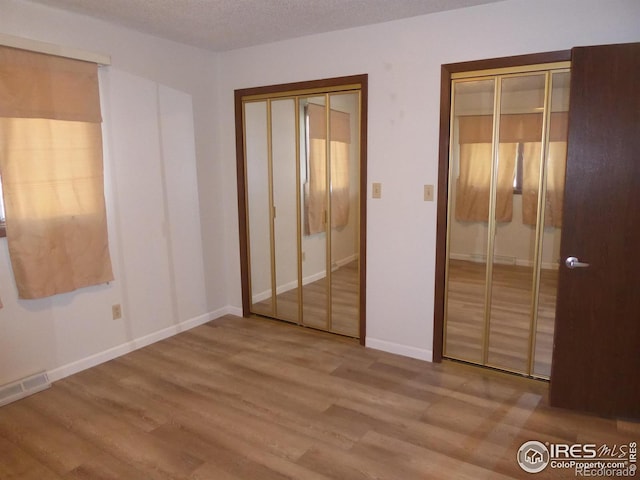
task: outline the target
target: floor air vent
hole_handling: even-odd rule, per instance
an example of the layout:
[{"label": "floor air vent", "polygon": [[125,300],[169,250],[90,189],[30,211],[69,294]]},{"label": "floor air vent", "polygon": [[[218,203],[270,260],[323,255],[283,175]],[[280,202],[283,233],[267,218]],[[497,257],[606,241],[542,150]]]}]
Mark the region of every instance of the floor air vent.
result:
[{"label": "floor air vent", "polygon": [[41,391],[50,387],[51,385],[47,376],[46,373],[42,372],[9,384],[0,387],[0,407],[30,395]]}]

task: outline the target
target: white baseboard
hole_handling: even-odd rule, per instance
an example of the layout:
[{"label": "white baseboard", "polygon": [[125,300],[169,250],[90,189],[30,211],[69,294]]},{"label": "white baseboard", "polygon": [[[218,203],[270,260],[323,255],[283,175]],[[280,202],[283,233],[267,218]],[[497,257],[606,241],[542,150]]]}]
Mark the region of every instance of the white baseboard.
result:
[{"label": "white baseboard", "polygon": [[177,324],[135,339],[90,356],[56,368],[47,372],[50,382],[54,382],[79,372],[98,365],[159,341],[196,327],[213,320],[228,314],[242,316],[242,309],[237,307],[227,306],[212,312],[189,319]]},{"label": "white baseboard", "polygon": [[218,310],[224,312],[220,315],[213,319],[218,318],[224,315],[233,315],[241,317],[243,316],[243,312],[242,307],[228,306],[222,309]]},{"label": "white baseboard", "polygon": [[367,337],[365,340],[366,347],[375,349],[408,357],[431,362],[433,361],[433,352],[430,350],[423,349],[378,339]]}]

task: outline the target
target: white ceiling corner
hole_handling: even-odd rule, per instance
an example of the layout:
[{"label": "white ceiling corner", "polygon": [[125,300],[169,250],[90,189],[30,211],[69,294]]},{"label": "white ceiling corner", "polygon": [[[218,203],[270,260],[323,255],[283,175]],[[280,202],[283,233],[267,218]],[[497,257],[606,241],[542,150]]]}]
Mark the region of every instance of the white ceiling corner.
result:
[{"label": "white ceiling corner", "polygon": [[30,0],[37,3],[101,19],[105,21],[171,40],[213,51],[223,51],[309,35],[478,5],[497,2],[502,0]]}]

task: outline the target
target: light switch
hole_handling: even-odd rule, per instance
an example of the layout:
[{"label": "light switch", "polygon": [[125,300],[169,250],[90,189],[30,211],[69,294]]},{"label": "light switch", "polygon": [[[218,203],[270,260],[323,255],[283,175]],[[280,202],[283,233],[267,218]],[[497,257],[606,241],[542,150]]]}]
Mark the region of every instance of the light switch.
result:
[{"label": "light switch", "polygon": [[434,186],[432,185],[424,185],[424,201],[433,201],[434,199]]},{"label": "light switch", "polygon": [[380,183],[374,182],[376,183],[372,183],[372,198],[376,199],[380,199],[381,197],[381,183]]}]

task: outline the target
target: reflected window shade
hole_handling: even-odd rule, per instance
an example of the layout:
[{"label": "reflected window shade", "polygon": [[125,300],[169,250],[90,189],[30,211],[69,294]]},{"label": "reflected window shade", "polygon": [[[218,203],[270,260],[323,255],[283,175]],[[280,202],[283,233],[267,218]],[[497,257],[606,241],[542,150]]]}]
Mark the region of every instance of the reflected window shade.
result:
[{"label": "reflected window shade", "polygon": [[[547,188],[545,200],[545,226],[560,228],[562,224],[562,215],[565,177],[567,141],[550,141],[548,149],[547,172]],[[540,143],[524,143],[523,155],[524,159],[523,192],[523,223],[529,225],[536,225],[537,215],[539,173],[540,165]]]},{"label": "reflected window shade", "polygon": [[[532,225],[536,224],[538,178],[539,178],[540,139],[543,119],[542,113],[502,115],[500,119],[500,162],[498,175],[496,217],[497,222],[510,222],[512,217],[513,175],[518,142],[524,142],[523,153],[523,223]],[[460,170],[456,193],[456,219],[462,221],[479,221],[486,222],[488,217],[491,158],[491,145],[493,134],[493,115],[470,115],[459,117]],[[545,225],[560,227],[562,223],[562,205],[566,159],[566,145],[568,118],[568,112],[552,112],[551,117],[547,193]]]},{"label": "reflected window shade", "polygon": [[[309,126],[309,162],[308,181],[305,185],[305,199],[304,203],[305,211],[305,234],[310,235],[325,231],[325,209],[327,188],[326,181],[326,109],[323,105],[308,104]],[[332,228],[340,227],[348,224],[350,202],[349,183],[349,167],[350,117],[348,113],[331,110],[330,126],[331,130],[330,146],[331,164],[331,206],[332,214],[331,224]]]},{"label": "reflected window shade", "polygon": [[[97,77],[97,65],[12,49],[0,48],[0,101],[2,116],[0,120],[0,166],[5,204],[8,246],[19,296],[26,299],[44,297],[110,281],[113,277],[108,245],[104,191],[101,125]],[[79,87],[87,84],[89,78],[92,85],[86,88]]]},{"label": "reflected window shade", "polygon": [[350,144],[343,142],[331,141],[331,180],[332,184],[331,197],[331,206],[332,228],[335,228],[347,225],[349,219],[350,197],[350,191],[349,178],[350,180],[349,167],[350,160],[349,153]]},{"label": "reflected window shade", "polygon": [[[455,217],[457,221],[478,222],[487,222],[489,217],[489,206],[491,181],[492,149],[491,143],[468,143],[460,145],[459,174],[456,187],[456,196]],[[513,179],[517,149],[517,143],[500,143],[499,150],[498,174],[496,189],[496,222],[511,222],[513,213]]]},{"label": "reflected window shade", "polygon": [[[530,114],[503,114],[500,118],[500,143],[533,142],[540,142],[542,129],[543,117],[542,113],[534,113]],[[491,143],[493,136],[493,115],[470,115],[458,117],[459,129],[459,144],[478,143]],[[567,136],[568,112],[553,112],[551,118],[550,141],[566,141]]]},{"label": "reflected window shade", "polygon": [[305,196],[304,200],[305,214],[305,234],[310,235],[325,231],[324,223],[325,219],[326,187],[326,141],[311,137],[309,149],[309,163],[308,180],[305,186]]}]

